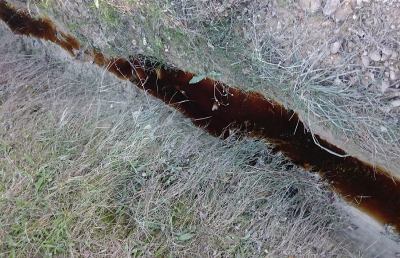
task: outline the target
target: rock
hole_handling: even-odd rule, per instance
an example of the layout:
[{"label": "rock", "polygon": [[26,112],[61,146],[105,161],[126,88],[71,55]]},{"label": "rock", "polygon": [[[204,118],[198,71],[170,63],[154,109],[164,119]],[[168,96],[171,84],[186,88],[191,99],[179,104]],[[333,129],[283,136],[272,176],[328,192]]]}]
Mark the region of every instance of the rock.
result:
[{"label": "rock", "polygon": [[312,13],[314,13],[320,9],[321,7],[321,0],[300,0],[299,3],[300,7],[305,11]]},{"label": "rock", "polygon": [[333,54],[337,54],[339,52],[341,45],[341,41],[337,41],[333,43],[332,43],[330,47],[330,52]]},{"label": "rock", "polygon": [[370,83],[370,81],[368,75],[364,75],[363,77],[362,75],[361,81],[362,85],[365,85],[363,86],[368,87]]},{"label": "rock", "polygon": [[323,9],[323,14],[327,16],[330,16],[336,11],[340,4],[340,0],[327,0],[327,1]]},{"label": "rock", "polygon": [[390,70],[389,75],[390,80],[394,81],[398,79],[398,77],[399,77],[397,72],[394,70]]},{"label": "rock", "polygon": [[381,60],[381,52],[379,50],[375,50],[369,53],[369,58],[374,61],[376,62]]},{"label": "rock", "polygon": [[393,51],[391,55],[390,59],[395,60],[398,58],[398,53],[395,51]]},{"label": "rock", "polygon": [[367,55],[363,55],[362,57],[361,55],[361,61],[364,67],[368,67],[370,63],[370,60],[368,56]]},{"label": "rock", "polygon": [[215,102],[212,107],[212,111],[215,111],[219,109],[219,106],[217,102]]},{"label": "rock", "polygon": [[381,92],[383,93],[387,92],[386,91],[390,86],[389,81],[387,79],[383,79],[385,80],[382,80],[381,87]]},{"label": "rock", "polygon": [[280,21],[278,21],[276,28],[279,32],[282,28],[282,25]]},{"label": "rock", "polygon": [[393,52],[392,50],[386,47],[382,48],[382,53],[388,56],[391,56]]},{"label": "rock", "polygon": [[352,10],[351,4],[347,3],[346,3],[341,6],[335,11],[334,16],[336,22],[340,22],[346,20],[348,16],[350,16],[353,12],[353,8]]},{"label": "rock", "polygon": [[400,99],[396,100],[395,100],[391,102],[391,105],[393,108],[400,107]]}]

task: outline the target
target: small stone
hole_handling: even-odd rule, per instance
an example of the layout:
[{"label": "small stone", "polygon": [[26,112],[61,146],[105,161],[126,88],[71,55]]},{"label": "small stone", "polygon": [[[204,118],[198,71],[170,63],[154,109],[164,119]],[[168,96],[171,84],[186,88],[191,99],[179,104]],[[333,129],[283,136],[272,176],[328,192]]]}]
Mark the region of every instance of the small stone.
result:
[{"label": "small stone", "polygon": [[370,60],[368,56],[364,55],[361,57],[361,61],[364,67],[368,67],[370,63]]},{"label": "small stone", "polygon": [[339,41],[335,41],[337,42],[332,43],[330,48],[331,54],[337,54],[339,51],[341,46],[341,42]]},{"label": "small stone", "polygon": [[398,99],[393,101],[392,100],[391,105],[393,108],[400,107],[400,99]]},{"label": "small stone", "polygon": [[390,70],[389,75],[390,80],[394,81],[398,79],[398,73],[396,71],[392,70]]},{"label": "small stone", "polygon": [[346,20],[348,16],[350,16],[353,12],[351,5],[349,3],[345,3],[335,11],[334,16],[336,22],[340,22]]},{"label": "small stone", "polygon": [[382,80],[381,87],[381,92],[384,93],[385,93],[387,89],[388,89],[390,85],[388,80],[387,79],[383,79],[385,80]]},{"label": "small stone", "polygon": [[398,58],[398,53],[395,51],[393,51],[391,55],[390,59],[395,60]]},{"label": "small stone", "polygon": [[362,85],[365,85],[363,86],[368,87],[370,83],[370,81],[367,75],[366,75],[362,77],[361,80]]},{"label": "small stone", "polygon": [[386,47],[382,48],[382,53],[388,56],[391,56],[393,52],[392,50]]},{"label": "small stone", "polygon": [[340,0],[327,0],[327,1],[323,9],[323,14],[327,16],[330,16],[336,11],[340,4]]},{"label": "small stone", "polygon": [[374,50],[376,51],[372,51],[369,55],[369,58],[374,61],[376,61],[376,62],[381,60],[381,54],[379,50]]},{"label": "small stone", "polygon": [[282,25],[280,21],[278,21],[277,26],[278,27],[276,27],[279,32],[282,28]]},{"label": "small stone", "polygon": [[303,10],[311,13],[315,13],[317,11],[321,8],[321,0],[300,0],[299,2],[300,6]]},{"label": "small stone", "polygon": [[215,111],[219,109],[219,106],[217,102],[215,102],[212,107],[212,111]]}]

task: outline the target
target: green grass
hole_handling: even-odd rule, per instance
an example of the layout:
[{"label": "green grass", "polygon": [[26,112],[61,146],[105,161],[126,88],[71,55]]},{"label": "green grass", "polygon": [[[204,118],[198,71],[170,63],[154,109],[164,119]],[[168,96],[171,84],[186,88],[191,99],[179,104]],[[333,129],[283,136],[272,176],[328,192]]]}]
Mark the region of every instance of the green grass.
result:
[{"label": "green grass", "polygon": [[[9,62],[0,64],[3,75],[0,112],[0,187],[0,226],[0,256],[30,257],[35,256],[81,256],[185,257],[192,256],[259,257],[268,254],[273,256],[326,254],[342,256],[351,245],[342,243],[337,231],[348,223],[331,200],[330,191],[318,178],[293,166],[279,154],[272,154],[267,144],[257,140],[232,138],[225,140],[212,137],[172,109],[146,95],[128,83],[120,81],[89,64],[80,64],[65,60],[55,47],[30,48],[31,40],[20,41],[24,48],[15,42],[16,38],[6,31],[0,31],[3,40],[0,52]],[[31,55],[26,55],[23,49],[29,49]],[[249,163],[255,159],[256,166]]]},{"label": "green grass", "polygon": [[[359,82],[349,88],[347,81],[350,77],[361,79],[362,75],[356,63],[359,53],[353,52],[345,54],[342,63],[335,65],[327,65],[325,61],[331,57],[326,52],[326,47],[331,38],[321,39],[314,42],[308,35],[313,28],[301,27],[294,13],[280,16],[269,12],[269,10],[285,11],[292,10],[297,11],[294,1],[279,1],[276,6],[267,7],[260,2],[252,3],[238,1],[220,3],[216,1],[194,1],[170,0],[141,2],[124,0],[116,1],[100,1],[100,7],[95,9],[93,1],[85,1],[78,6],[72,3],[66,4],[57,1],[46,11],[55,17],[62,17],[65,22],[86,21],[79,29],[80,36],[84,35],[84,41],[99,48],[109,54],[126,56],[139,53],[155,57],[159,61],[202,75],[214,72],[222,75],[218,79],[246,90],[255,90],[279,101],[300,113],[307,125],[317,133],[329,130],[335,138],[345,141],[349,152],[353,154],[361,154],[364,158],[394,168],[398,164],[399,150],[399,130],[396,111],[387,112],[391,99],[380,94],[376,86],[366,87]],[[360,28],[377,37],[373,42],[387,43],[386,31],[378,28],[379,24],[371,28],[364,24],[359,24]],[[278,20],[282,22],[291,21],[290,25],[280,32],[272,30]],[[346,82],[337,86],[333,83],[337,77]],[[350,35],[348,41],[356,41],[362,46],[361,40]],[[312,22],[316,15],[303,18]],[[383,72],[377,73],[377,77],[382,76]],[[341,27],[349,26],[350,21]],[[371,9],[363,9],[367,13]],[[86,13],[82,18],[82,10]],[[306,48],[311,50],[305,53]]]}]

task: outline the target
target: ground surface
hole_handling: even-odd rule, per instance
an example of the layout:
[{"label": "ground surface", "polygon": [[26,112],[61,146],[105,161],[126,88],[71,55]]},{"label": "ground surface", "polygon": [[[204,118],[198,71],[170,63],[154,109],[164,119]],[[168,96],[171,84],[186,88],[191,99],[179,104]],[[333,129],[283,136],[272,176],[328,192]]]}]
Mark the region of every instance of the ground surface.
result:
[{"label": "ground surface", "polygon": [[343,254],[350,245],[335,240],[335,230],[341,229],[343,221],[328,190],[317,178],[290,165],[281,156],[271,155],[266,144],[250,139],[221,141],[208,135],[173,110],[135,90],[131,85],[121,82],[97,68],[66,61],[66,57],[55,55],[38,41],[22,41],[2,29],[1,55],[6,57],[0,67],[3,75],[1,85],[1,211],[0,222],[2,226],[0,250],[3,256],[39,256],[56,254],[94,256],[191,256],[199,254],[212,256],[233,255],[245,256],[271,254]]},{"label": "ground surface", "polygon": [[[293,255],[344,256],[394,256],[398,250],[397,237],[378,226],[365,227],[362,221],[354,221],[354,211],[349,211],[318,178],[290,164],[280,154],[271,154],[267,144],[256,140],[231,138],[225,141],[210,137],[176,112],[95,67],[71,61],[57,49],[37,41],[18,38],[1,26],[1,72],[0,207],[3,212],[0,218],[0,252],[6,256],[79,255],[87,257],[98,256],[196,256],[231,256],[248,257]],[[330,128],[331,137],[341,134],[351,150],[369,155],[391,168],[399,154],[399,119],[396,103],[398,79],[392,78],[390,71],[398,69],[398,57],[392,55],[398,50],[399,36],[394,7],[378,2],[351,2],[351,12],[342,20],[323,12],[324,2],[313,13],[311,2],[229,1],[222,3],[215,1],[119,1],[71,1],[29,1],[30,11],[51,14],[65,28],[79,35],[82,41],[95,46],[111,54],[126,55],[138,52],[149,54],[181,68],[216,77],[246,89],[255,89],[280,100],[303,114],[312,129]],[[354,36],[352,30],[361,28],[368,33],[366,39]],[[383,61],[384,46],[392,51],[387,60]],[[389,87],[382,91],[382,81],[389,81]],[[380,59],[371,54],[377,49]]]},{"label": "ground surface", "polygon": [[299,113],[312,130],[341,145],[349,152],[366,160],[389,168],[396,176],[400,175],[399,118],[399,46],[400,38],[398,17],[399,3],[394,1],[303,1],[220,1],[210,0],[200,1],[178,0],[148,1],[112,0],[94,1],[53,1],[30,1],[31,11],[53,16],[62,25],[76,34],[88,45],[93,45],[110,54],[127,56],[133,53],[144,53],[183,69],[210,76],[246,90],[258,90],[268,97],[275,98]]}]

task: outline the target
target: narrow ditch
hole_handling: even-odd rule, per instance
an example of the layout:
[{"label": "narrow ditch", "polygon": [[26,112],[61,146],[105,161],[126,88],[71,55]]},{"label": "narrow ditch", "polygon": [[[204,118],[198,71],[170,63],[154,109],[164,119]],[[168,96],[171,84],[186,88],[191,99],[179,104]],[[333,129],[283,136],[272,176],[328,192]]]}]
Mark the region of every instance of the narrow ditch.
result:
[{"label": "narrow ditch", "polygon": [[[46,18],[32,18],[27,11],[15,9],[4,0],[0,0],[0,17],[14,33],[34,37],[53,42],[61,47],[77,59],[91,62],[106,69],[121,79],[129,80],[143,90],[178,110],[191,119],[194,124],[203,128],[215,136],[227,137],[232,129],[242,134],[264,139],[273,144],[275,151],[280,151],[296,164],[314,172],[318,172],[344,199],[382,223],[393,226],[399,233],[400,229],[400,191],[399,182],[395,180],[384,170],[363,162],[354,157],[349,156],[341,149],[310,133],[294,111],[285,109],[282,105],[274,101],[268,100],[258,93],[254,92],[245,92],[216,81],[206,78],[195,84],[189,83],[195,74],[172,68],[166,68],[159,63],[143,56],[132,56],[128,58],[109,58],[100,52],[93,49],[82,49],[77,39],[70,35],[58,30],[52,21]],[[319,142],[319,147],[315,142]]]}]

